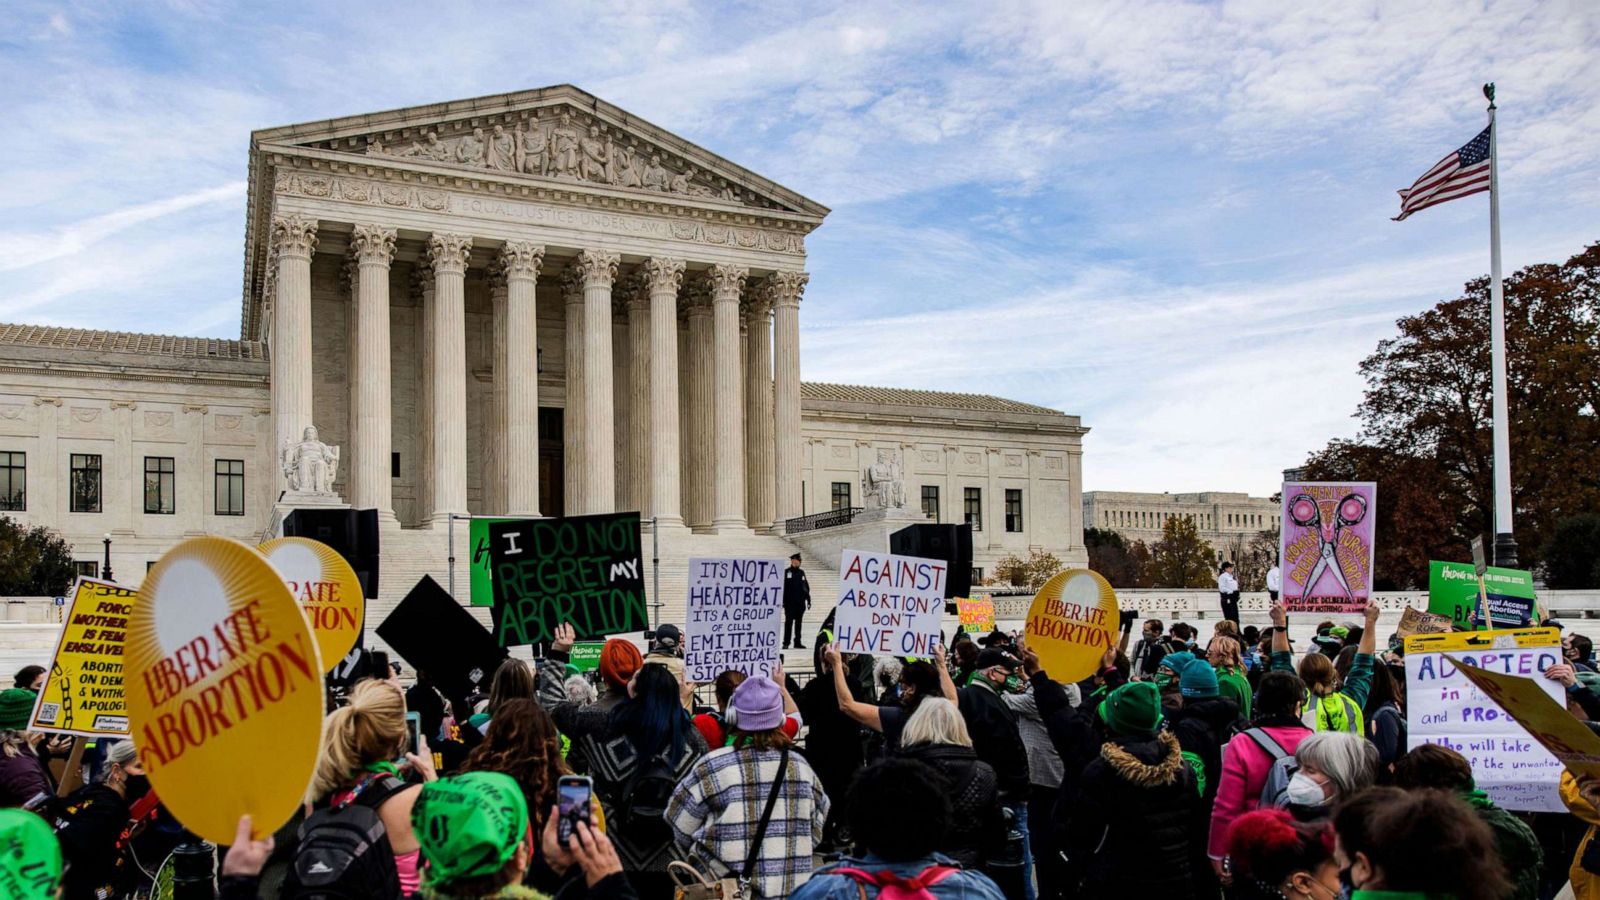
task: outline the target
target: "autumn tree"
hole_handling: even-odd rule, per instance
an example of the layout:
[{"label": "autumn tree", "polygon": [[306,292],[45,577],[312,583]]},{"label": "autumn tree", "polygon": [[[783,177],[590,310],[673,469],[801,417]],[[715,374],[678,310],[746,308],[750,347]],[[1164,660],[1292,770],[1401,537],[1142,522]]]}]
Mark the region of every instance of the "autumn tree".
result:
[{"label": "autumn tree", "polygon": [[1231,535],[1222,548],[1222,559],[1235,563],[1235,575],[1242,591],[1257,592],[1265,590],[1266,574],[1273,564],[1278,551],[1278,529],[1274,528],[1247,535],[1243,533]]},{"label": "autumn tree", "polygon": [[1551,588],[1566,589],[1600,588],[1600,514],[1587,514],[1567,518],[1557,524],[1543,554],[1546,564],[1546,581]]},{"label": "autumn tree", "polygon": [[1201,538],[1192,517],[1173,515],[1163,523],[1162,538],[1151,547],[1150,580],[1155,587],[1174,588],[1201,588],[1214,586],[1216,574],[1214,569],[1215,553],[1210,544]]},{"label": "autumn tree", "polygon": [[1064,569],[1064,563],[1055,555],[1039,550],[1031,550],[1025,559],[1012,554],[1003,557],[994,565],[994,577],[997,581],[1015,586],[1036,589],[1041,586],[1051,577]]},{"label": "autumn tree", "polygon": [[70,546],[57,532],[42,525],[29,527],[9,517],[0,516],[0,596],[54,596],[64,594],[73,582],[76,573]]},{"label": "autumn tree", "polygon": [[1148,586],[1146,572],[1150,556],[1149,550],[1142,541],[1129,542],[1119,533],[1113,530],[1090,527],[1085,529],[1084,538],[1089,560],[1089,568],[1104,576],[1114,587],[1131,588]]},{"label": "autumn tree", "polygon": [[[1468,282],[1463,295],[1397,322],[1397,336],[1383,341],[1360,366],[1368,385],[1356,415],[1362,424],[1358,441],[1334,441],[1309,459],[1307,477],[1372,479],[1379,484],[1375,575],[1381,587],[1424,587],[1427,558],[1460,559],[1472,537],[1493,533],[1493,479],[1488,278]],[[1593,463],[1600,440],[1600,244],[1593,244],[1563,264],[1538,264],[1522,269],[1505,280],[1509,430],[1519,561],[1525,568],[1536,565],[1559,520],[1600,510],[1600,471]]]}]

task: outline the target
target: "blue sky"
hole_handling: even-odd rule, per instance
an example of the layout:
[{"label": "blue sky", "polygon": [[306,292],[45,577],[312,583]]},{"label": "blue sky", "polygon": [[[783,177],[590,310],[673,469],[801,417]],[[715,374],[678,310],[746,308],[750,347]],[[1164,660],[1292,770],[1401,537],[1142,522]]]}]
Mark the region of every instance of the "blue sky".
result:
[{"label": "blue sky", "polygon": [[1084,470],[1088,490],[1273,490],[1281,471],[1335,436],[1353,436],[1362,383],[1355,368],[1402,316],[1459,293],[1463,281],[1487,271],[1487,199],[1475,196],[1393,224],[1397,190],[1483,127],[1482,81],[1500,83],[1505,266],[1560,260],[1600,237],[1600,6],[1590,2],[1275,2],[695,3],[319,4],[194,2],[10,3],[0,63],[0,320],[237,337],[247,139],[251,129],[569,82],[826,204],[835,211],[808,243],[811,280],[802,311],[804,378],[992,393],[1077,413],[1090,428]]}]

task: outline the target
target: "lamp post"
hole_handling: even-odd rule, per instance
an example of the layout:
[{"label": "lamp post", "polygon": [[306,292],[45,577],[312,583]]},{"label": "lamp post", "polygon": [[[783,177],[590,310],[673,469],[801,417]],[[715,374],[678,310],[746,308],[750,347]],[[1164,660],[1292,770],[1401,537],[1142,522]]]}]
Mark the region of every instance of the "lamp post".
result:
[{"label": "lamp post", "polygon": [[103,537],[104,553],[104,559],[102,569],[102,574],[105,581],[114,581],[112,570],[111,561],[111,552],[112,538],[110,533],[106,533]]}]

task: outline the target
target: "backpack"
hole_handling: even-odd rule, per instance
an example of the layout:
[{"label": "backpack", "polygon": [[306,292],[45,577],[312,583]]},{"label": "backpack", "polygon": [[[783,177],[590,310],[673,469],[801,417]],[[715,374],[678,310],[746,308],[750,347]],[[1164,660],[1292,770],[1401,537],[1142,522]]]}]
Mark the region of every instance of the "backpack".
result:
[{"label": "backpack", "polygon": [[1259,808],[1285,808],[1289,805],[1288,786],[1291,779],[1298,769],[1294,756],[1286,751],[1271,735],[1261,728],[1249,728],[1244,733],[1272,758],[1259,799]]},{"label": "backpack", "polygon": [[387,775],[367,780],[358,786],[353,797],[336,806],[316,810],[300,825],[298,845],[288,871],[281,896],[287,900],[368,900],[400,896],[400,882],[394,855],[378,810],[382,803],[406,786],[398,778]]},{"label": "backpack", "polygon": [[621,833],[636,844],[645,845],[671,840],[671,832],[666,820],[666,810],[678,782],[675,765],[669,760],[667,748],[646,759],[635,757],[634,773],[627,780],[601,785],[602,798],[615,813],[615,825]]},{"label": "backpack", "polygon": [[879,889],[875,895],[876,900],[936,900],[936,895],[928,889],[961,870],[957,867],[935,864],[929,866],[910,878],[899,876],[887,870],[871,873],[861,869],[845,867],[833,870],[835,874],[843,875],[855,881],[861,896],[866,899],[866,888],[870,886]]}]

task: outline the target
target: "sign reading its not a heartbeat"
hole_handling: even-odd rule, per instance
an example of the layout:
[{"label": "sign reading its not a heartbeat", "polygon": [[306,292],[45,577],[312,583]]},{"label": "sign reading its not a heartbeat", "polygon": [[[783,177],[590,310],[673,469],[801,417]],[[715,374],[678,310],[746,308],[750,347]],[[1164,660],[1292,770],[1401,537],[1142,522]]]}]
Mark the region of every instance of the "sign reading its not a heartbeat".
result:
[{"label": "sign reading its not a heartbeat", "polygon": [[501,647],[543,643],[552,640],[558,624],[572,623],[580,640],[647,628],[648,617],[639,540],[640,520],[636,513],[497,522],[489,524],[489,551],[494,587],[493,631]]}]

